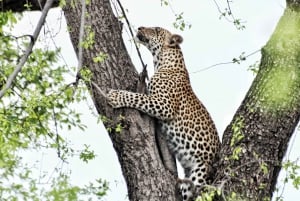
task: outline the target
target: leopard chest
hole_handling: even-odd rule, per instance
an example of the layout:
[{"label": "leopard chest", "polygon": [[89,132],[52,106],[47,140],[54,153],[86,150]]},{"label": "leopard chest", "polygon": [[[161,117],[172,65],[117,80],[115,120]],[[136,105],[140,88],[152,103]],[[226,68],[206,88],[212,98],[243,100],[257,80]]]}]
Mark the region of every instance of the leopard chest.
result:
[{"label": "leopard chest", "polygon": [[162,121],[160,123],[162,131],[166,136],[169,148],[184,168],[191,168],[194,164],[198,163],[203,162],[211,163],[218,149],[219,144],[217,134],[215,128],[211,125],[206,122],[201,120],[201,117],[205,116],[203,113],[198,115],[192,115],[190,114],[186,116],[182,115],[179,117],[171,121]]}]

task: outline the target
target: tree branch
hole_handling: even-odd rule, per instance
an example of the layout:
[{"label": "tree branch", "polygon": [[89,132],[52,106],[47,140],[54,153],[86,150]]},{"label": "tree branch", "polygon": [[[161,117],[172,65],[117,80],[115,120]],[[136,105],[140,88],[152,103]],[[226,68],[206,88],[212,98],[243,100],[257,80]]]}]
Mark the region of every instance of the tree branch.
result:
[{"label": "tree branch", "polygon": [[117,1],[117,2],[121,10],[126,22],[132,38],[133,38],[133,41],[138,55],[144,71],[146,70],[147,65],[145,65],[142,59],[141,54],[134,38],[135,38],[133,32],[131,28],[131,26],[125,11],[120,1],[118,0]]},{"label": "tree branch", "polygon": [[54,1],[55,0],[48,0],[45,5],[43,9],[42,14],[39,20],[35,30],[31,38],[31,41],[24,54],[21,58],[19,62],[13,72],[9,77],[7,80],[6,84],[2,90],[0,92],[0,99],[2,98],[7,91],[11,86],[13,82],[24,65],[32,51],[34,45],[38,37],[42,27],[44,23],[49,10],[51,8]]}]

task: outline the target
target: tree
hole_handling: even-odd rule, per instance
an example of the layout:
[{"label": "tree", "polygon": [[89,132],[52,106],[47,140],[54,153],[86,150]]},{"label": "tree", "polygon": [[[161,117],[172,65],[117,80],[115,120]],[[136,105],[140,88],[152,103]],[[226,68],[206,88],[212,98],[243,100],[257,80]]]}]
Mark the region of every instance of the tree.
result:
[{"label": "tree", "polygon": [[[299,1],[287,1],[287,7],[285,12],[268,44],[262,50],[262,58],[259,71],[253,84],[237,112],[232,122],[227,128],[224,134],[220,161],[219,162],[216,182],[224,194],[232,197],[239,196],[249,200],[261,200],[271,198],[274,190],[278,174],[281,168],[281,162],[287,147],[290,138],[299,120],[299,65],[297,60],[299,27]],[[133,91],[141,90],[143,83],[134,68],[124,46],[121,36],[122,25],[113,14],[109,1],[102,1],[92,1],[87,6],[87,29],[92,31],[86,31],[86,37],[96,35],[92,45],[83,51],[83,64],[93,73],[92,82],[88,83],[98,112],[105,117],[105,123],[117,153],[127,183],[130,200],[175,200],[176,184],[175,178],[165,167],[160,157],[160,151],[156,144],[155,137],[154,121],[146,116],[130,109],[114,110],[108,107],[103,96],[97,86],[104,90],[115,88]],[[80,3],[73,6],[68,5],[63,8],[69,25],[71,38],[76,50],[79,40],[78,35],[80,26],[79,22],[81,10]],[[104,62],[93,62],[101,55],[107,55]],[[4,2],[4,9],[9,8]],[[244,186],[250,186],[245,191]]]},{"label": "tree", "polygon": [[217,180],[224,184],[224,190],[230,193],[236,192],[249,200],[267,200],[272,197],[275,187],[278,175],[282,165],[281,163],[284,156],[290,139],[299,121],[299,104],[300,84],[298,55],[300,44],[297,36],[300,32],[299,25],[300,21],[299,8],[299,1],[287,1],[287,7],[274,32],[268,42],[262,50],[262,57],[257,75],[251,87],[229,126],[224,133],[222,144],[221,159],[218,165],[218,172],[219,176]]},{"label": "tree", "polygon": [[[159,153],[160,151],[156,145],[154,124],[153,120],[137,111],[128,109],[114,110],[107,105],[105,98],[95,86],[91,84],[91,90],[97,110],[100,115],[104,115],[106,119],[104,123],[108,131],[120,161],[123,174],[127,183],[129,200],[174,200],[176,193],[176,179],[164,165]],[[140,78],[135,69],[127,52],[122,39],[122,26],[118,20],[114,15],[109,1],[104,0],[95,2],[91,1],[87,8],[88,18],[87,16],[88,25],[96,33],[95,42],[91,47],[83,52],[83,63],[93,74],[92,81],[98,85],[101,89],[115,88],[133,91],[144,90],[143,82]],[[72,29],[70,33],[75,49],[77,48],[79,27],[78,21],[81,10],[80,3],[73,7],[69,6],[64,8],[65,14],[68,24],[72,25]],[[108,55],[104,62],[96,63],[92,60],[99,54]],[[121,132],[117,129],[120,125],[122,128]]]}]

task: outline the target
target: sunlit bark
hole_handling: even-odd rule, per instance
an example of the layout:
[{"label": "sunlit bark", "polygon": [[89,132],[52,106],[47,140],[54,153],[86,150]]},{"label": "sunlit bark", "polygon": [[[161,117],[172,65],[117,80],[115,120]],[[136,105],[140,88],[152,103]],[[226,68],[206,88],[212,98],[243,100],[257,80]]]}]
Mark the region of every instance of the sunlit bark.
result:
[{"label": "sunlit bark", "polygon": [[218,182],[223,183],[224,187],[224,192],[228,194],[234,192],[250,200],[262,200],[271,198],[274,190],[279,172],[281,169],[281,163],[287,149],[289,141],[299,121],[300,111],[300,62],[299,58],[300,46],[300,24],[299,1],[289,1],[294,3],[288,5],[273,34],[262,50],[262,57],[258,73],[251,87],[229,126],[227,128],[223,136],[223,142],[221,154],[222,158],[218,166]]}]

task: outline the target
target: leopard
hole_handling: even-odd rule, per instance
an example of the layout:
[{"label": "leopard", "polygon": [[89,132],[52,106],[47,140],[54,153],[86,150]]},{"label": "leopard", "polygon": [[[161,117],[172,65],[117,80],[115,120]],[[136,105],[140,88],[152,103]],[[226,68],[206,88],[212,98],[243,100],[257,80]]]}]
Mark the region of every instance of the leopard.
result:
[{"label": "leopard", "polygon": [[169,31],[161,27],[139,27],[136,36],[136,41],[143,45],[152,53],[153,57],[154,73],[148,84],[148,93],[143,94],[122,90],[110,89],[107,96],[108,103],[114,108],[133,108],[153,117],[159,121],[160,128],[166,137],[167,143],[169,148],[181,165],[184,171],[184,179],[181,180],[180,189],[183,201],[190,201],[195,199],[195,188],[199,189],[209,184],[211,168],[215,160],[220,148],[220,142],[216,127],[209,113],[203,104],[197,97],[192,89],[188,73],[180,45],[183,41],[182,35],[177,34],[173,34]]}]

